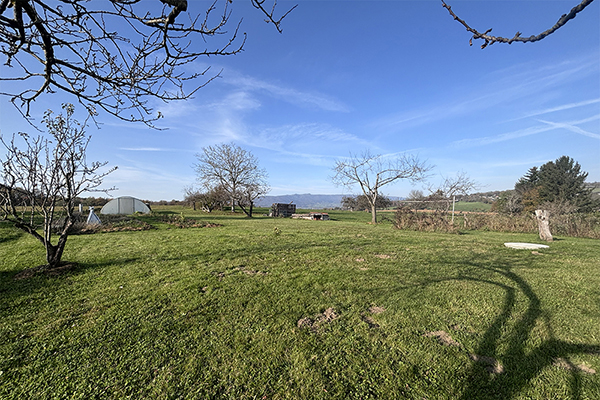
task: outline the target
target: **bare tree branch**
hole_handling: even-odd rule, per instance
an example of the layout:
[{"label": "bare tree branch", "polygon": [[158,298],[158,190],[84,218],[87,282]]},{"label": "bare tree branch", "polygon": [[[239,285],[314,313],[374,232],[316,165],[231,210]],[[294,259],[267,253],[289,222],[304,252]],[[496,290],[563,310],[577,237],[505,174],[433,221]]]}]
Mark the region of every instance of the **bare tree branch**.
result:
[{"label": "bare tree branch", "polygon": [[[203,15],[196,10],[193,17],[188,11],[201,3],[184,0],[160,0],[155,2],[136,0],[112,0],[101,2],[87,2],[76,0],[0,0],[0,53],[9,69],[0,80],[12,83],[3,87],[0,95],[7,96],[25,117],[29,117],[31,104],[44,93],[62,91],[73,95],[94,117],[100,109],[125,121],[141,121],[151,126],[161,115],[155,113],[147,101],[152,98],[163,101],[184,100],[189,98],[199,89],[220,75],[218,71],[209,76],[210,68],[190,73],[188,66],[201,57],[232,55],[242,51],[247,36],[239,31],[241,20],[230,33],[225,29],[231,22],[230,0],[214,0]],[[278,18],[275,14],[276,0],[268,0],[272,6],[269,10],[263,0],[249,0],[280,32],[282,21],[295,6]],[[208,38],[212,38],[212,46],[201,48]],[[156,13],[155,6],[159,1],[162,5]]]},{"label": "bare tree branch", "polygon": [[563,14],[552,27],[537,35],[532,35],[528,37],[521,37],[522,32],[518,32],[511,38],[488,35],[493,30],[491,28],[482,33],[468,25],[465,21],[460,18],[452,11],[451,7],[442,0],[442,4],[448,11],[453,18],[465,27],[467,31],[471,32],[473,36],[470,40],[470,45],[472,45],[473,39],[481,39],[485,41],[481,46],[482,50],[495,42],[512,44],[514,42],[521,42],[523,43],[539,41],[545,38],[563,26],[594,1],[595,0],[584,0],[578,5],[572,8],[568,14]]}]

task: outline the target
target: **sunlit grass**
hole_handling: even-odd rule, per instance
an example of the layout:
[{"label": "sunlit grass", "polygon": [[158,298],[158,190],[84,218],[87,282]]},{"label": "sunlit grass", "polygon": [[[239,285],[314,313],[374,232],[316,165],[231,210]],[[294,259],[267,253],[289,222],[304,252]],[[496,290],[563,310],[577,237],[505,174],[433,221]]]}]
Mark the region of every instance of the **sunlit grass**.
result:
[{"label": "sunlit grass", "polygon": [[[536,241],[535,235],[490,233],[447,234],[397,231],[387,222],[371,226],[369,213],[330,212],[332,222],[266,218],[260,209],[253,220],[228,213],[205,214],[175,207],[156,210],[179,214],[222,225],[214,228],[177,229],[158,222],[158,229],[139,232],[114,232],[70,237],[64,259],[79,263],[79,268],[59,276],[38,275],[24,280],[14,280],[16,273],[44,262],[43,248],[36,241],[0,224],[0,398],[157,398],[304,399],[325,398],[498,398],[600,398],[599,375],[554,366],[559,357],[600,372],[600,242],[596,240],[563,238],[538,254],[505,248],[503,242]],[[505,372],[493,375],[484,364],[471,361],[472,354],[493,358],[501,364]],[[461,346],[444,346],[426,332],[446,331]],[[319,315],[329,308],[335,309],[336,319],[319,322]],[[313,328],[297,326],[303,317],[314,320]],[[372,314],[372,306],[384,311]]]}]

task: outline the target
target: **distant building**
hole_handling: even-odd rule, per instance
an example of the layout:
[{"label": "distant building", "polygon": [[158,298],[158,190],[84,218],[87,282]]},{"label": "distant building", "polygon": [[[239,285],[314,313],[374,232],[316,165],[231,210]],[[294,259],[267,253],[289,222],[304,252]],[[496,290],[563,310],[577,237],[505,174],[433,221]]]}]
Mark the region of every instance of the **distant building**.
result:
[{"label": "distant building", "polygon": [[307,214],[294,214],[293,213],[292,218],[299,219],[320,220],[330,220],[328,213],[320,212],[311,212]]},{"label": "distant building", "polygon": [[270,211],[269,216],[274,217],[291,217],[296,211],[296,204],[273,203]]}]

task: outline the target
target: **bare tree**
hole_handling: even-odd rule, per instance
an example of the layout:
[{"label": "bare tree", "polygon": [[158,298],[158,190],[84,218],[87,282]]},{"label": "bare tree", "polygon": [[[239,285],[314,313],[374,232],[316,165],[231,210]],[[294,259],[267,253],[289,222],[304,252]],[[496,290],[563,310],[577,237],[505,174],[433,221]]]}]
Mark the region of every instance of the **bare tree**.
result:
[{"label": "bare tree", "polygon": [[[116,169],[116,167],[102,174],[98,171],[107,164],[96,162],[88,164],[86,158],[86,151],[91,137],[86,136],[84,127],[72,118],[74,110],[72,104],[64,104],[65,115],[60,114],[53,118],[51,110],[46,113],[44,118],[51,140],[40,136],[33,138],[22,132],[7,142],[0,136],[0,140],[6,149],[5,158],[1,159],[1,170],[3,183],[0,187],[0,214],[2,219],[10,221],[16,227],[31,235],[43,244],[46,250],[47,268],[54,268],[60,264],[63,252],[75,218],[74,211],[77,197],[87,191],[98,190],[104,177]],[[53,228],[58,230],[58,241],[53,245]],[[24,143],[26,148],[22,149],[16,143],[19,136]]]},{"label": "bare tree", "polygon": [[[426,208],[426,203],[423,201],[427,199],[426,198],[421,190],[416,190],[416,189],[410,191],[406,201],[410,203],[412,209],[417,210]],[[407,203],[405,202],[400,203],[402,204]]]},{"label": "bare tree", "polygon": [[[195,166],[199,181],[206,187],[222,187],[230,197],[231,212],[235,212],[235,204],[251,205],[247,201],[253,201],[268,192],[268,185],[266,184],[267,172],[259,167],[258,161],[252,154],[233,143],[204,147],[202,153],[196,155],[199,162]],[[241,208],[246,212],[245,208]]]},{"label": "bare tree", "polygon": [[356,155],[350,154],[349,158],[336,161],[335,165],[333,169],[335,174],[332,178],[333,183],[340,186],[345,186],[350,188],[358,185],[367,199],[371,209],[372,219],[372,223],[376,224],[376,207],[380,188],[399,179],[407,179],[414,182],[424,179],[426,174],[431,168],[415,156],[409,155],[404,155],[393,158],[385,157],[381,155],[373,155],[369,151],[365,151],[362,155]]},{"label": "bare tree", "polygon": [[[196,8],[202,3],[179,0],[142,1],[137,0],[81,1],[77,0],[0,0],[0,52],[10,69],[10,75],[0,77],[0,81],[7,81],[0,94],[8,97],[25,117],[29,117],[31,103],[44,93],[58,91],[70,93],[93,115],[100,109],[126,121],[142,121],[150,125],[159,118],[148,104],[149,97],[165,101],[186,99],[220,73],[209,74],[208,69],[200,72],[190,72],[184,67],[201,57],[237,54],[243,49],[246,35],[239,33],[240,22],[229,33],[231,0],[215,0],[204,13],[197,10],[189,13],[188,8]],[[281,32],[280,24],[291,9],[279,17],[275,16],[276,0],[267,5],[265,0],[250,0],[251,4],[257,9]],[[205,48],[207,38],[212,38],[214,44]]]},{"label": "bare tree", "polygon": [[434,203],[434,207],[437,209],[445,208],[445,211],[448,211],[454,196],[461,195],[466,195],[479,188],[479,184],[473,180],[463,171],[458,171],[454,177],[442,177],[441,183],[437,186],[429,185],[428,190],[430,193],[427,200]]},{"label": "bare tree", "polygon": [[553,26],[537,35],[532,35],[528,37],[521,37],[522,32],[518,32],[511,38],[489,35],[493,28],[488,29],[483,33],[471,27],[463,20],[456,15],[449,5],[442,0],[443,7],[446,8],[452,17],[466,28],[466,30],[473,34],[473,36],[470,40],[470,45],[473,45],[473,39],[480,39],[485,42],[480,46],[483,49],[492,44],[497,43],[506,43],[511,44],[514,42],[519,42],[523,43],[540,41],[556,31],[572,19],[595,0],[582,0],[581,3],[571,9],[569,13],[563,14]]}]

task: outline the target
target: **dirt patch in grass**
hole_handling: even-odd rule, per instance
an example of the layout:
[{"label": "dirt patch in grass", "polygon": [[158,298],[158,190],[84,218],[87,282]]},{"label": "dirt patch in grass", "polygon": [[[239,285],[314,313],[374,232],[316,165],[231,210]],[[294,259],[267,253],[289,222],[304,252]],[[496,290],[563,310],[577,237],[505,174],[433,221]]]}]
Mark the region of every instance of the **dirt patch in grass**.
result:
[{"label": "dirt patch in grass", "polygon": [[495,374],[500,374],[504,372],[504,368],[499,361],[492,357],[485,356],[481,356],[476,354],[469,354],[469,358],[474,361],[483,365],[486,370],[490,373]]},{"label": "dirt patch in grass", "polygon": [[[469,354],[469,358],[477,363],[482,364],[489,373],[494,374],[500,374],[504,372],[504,368],[499,361],[492,357],[478,355],[476,354]],[[453,347],[458,347],[463,348],[462,344],[454,340],[447,332],[442,330],[438,331],[426,332],[423,336],[428,337],[433,337],[437,338],[438,342],[443,345]],[[462,328],[458,325],[453,325],[452,328],[457,329]]]},{"label": "dirt patch in grass", "polygon": [[325,324],[329,323],[340,317],[332,306],[331,308],[326,309],[323,313],[317,314],[312,317],[306,317],[301,319],[297,321],[298,328],[307,328],[315,332],[321,327]]},{"label": "dirt patch in grass", "polygon": [[597,371],[583,364],[574,364],[567,360],[563,358],[557,358],[553,360],[553,365],[566,370],[571,371],[582,372],[588,374],[595,374]]},{"label": "dirt patch in grass", "polygon": [[69,272],[78,268],[79,264],[72,262],[62,262],[56,267],[52,268],[48,268],[48,265],[42,265],[35,267],[25,269],[16,274],[13,278],[15,280],[21,280],[28,279],[34,276],[43,274],[44,275],[52,277],[61,275],[65,273]]},{"label": "dirt patch in grass", "polygon": [[376,315],[381,313],[385,311],[385,308],[377,306],[372,306],[368,308],[366,312],[361,313],[361,317],[362,321],[366,323],[369,327],[370,328],[378,328],[381,326],[370,316],[365,314],[367,313]]},{"label": "dirt patch in grass", "polygon": [[219,227],[223,225],[200,221],[192,218],[186,218],[181,215],[178,216],[174,215],[162,215],[157,218],[156,217],[157,221],[165,223],[180,229],[189,228],[206,228]]},{"label": "dirt patch in grass", "polygon": [[433,337],[437,338],[438,342],[443,345],[448,346],[462,347],[462,345],[458,342],[453,339],[448,333],[442,330],[440,331],[434,331],[425,333],[423,336],[428,337]]},{"label": "dirt patch in grass", "polygon": [[374,256],[374,257],[382,259],[389,259],[393,257],[391,255],[383,254],[377,254],[375,255]]},{"label": "dirt patch in grass", "polygon": [[385,311],[385,308],[378,306],[371,306],[367,311],[372,314],[379,314]]},{"label": "dirt patch in grass", "polygon": [[221,281],[223,280],[225,276],[225,272],[214,272],[213,274],[217,276],[218,280]]},{"label": "dirt patch in grass", "polygon": [[372,317],[365,315],[364,314],[361,318],[368,326],[370,328],[379,328],[380,326]]},{"label": "dirt patch in grass", "polygon": [[73,234],[92,234],[102,232],[112,232],[135,231],[142,231],[156,229],[153,225],[133,217],[117,215],[102,215],[102,225],[89,225],[85,223],[76,224],[76,225],[73,229]]}]

